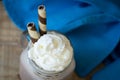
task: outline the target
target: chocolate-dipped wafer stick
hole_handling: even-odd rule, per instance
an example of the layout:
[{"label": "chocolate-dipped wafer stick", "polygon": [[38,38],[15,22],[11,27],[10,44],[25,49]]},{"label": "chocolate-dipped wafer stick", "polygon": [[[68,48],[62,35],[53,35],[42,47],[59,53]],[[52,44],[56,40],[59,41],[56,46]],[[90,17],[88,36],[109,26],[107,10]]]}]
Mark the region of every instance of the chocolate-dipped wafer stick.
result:
[{"label": "chocolate-dipped wafer stick", "polygon": [[33,44],[39,39],[40,35],[38,34],[36,29],[34,23],[28,23],[27,27],[29,35],[30,35],[31,40]]},{"label": "chocolate-dipped wafer stick", "polygon": [[46,28],[46,15],[45,6],[44,5],[40,5],[38,8],[38,13],[39,21],[38,19],[40,30],[40,34],[41,36],[47,33]]}]

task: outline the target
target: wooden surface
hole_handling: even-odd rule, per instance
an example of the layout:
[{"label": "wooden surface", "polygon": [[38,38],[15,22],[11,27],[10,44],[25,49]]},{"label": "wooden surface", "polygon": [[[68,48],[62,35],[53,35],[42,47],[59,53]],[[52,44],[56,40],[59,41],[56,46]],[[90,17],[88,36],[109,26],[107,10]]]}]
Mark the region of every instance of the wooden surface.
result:
[{"label": "wooden surface", "polygon": [[20,43],[20,39],[21,33],[17,28],[16,29],[14,24],[13,26],[13,24],[9,19],[5,11],[1,2],[0,3],[0,80],[19,80],[18,75],[17,77],[18,73],[19,59],[20,54],[22,50]]}]

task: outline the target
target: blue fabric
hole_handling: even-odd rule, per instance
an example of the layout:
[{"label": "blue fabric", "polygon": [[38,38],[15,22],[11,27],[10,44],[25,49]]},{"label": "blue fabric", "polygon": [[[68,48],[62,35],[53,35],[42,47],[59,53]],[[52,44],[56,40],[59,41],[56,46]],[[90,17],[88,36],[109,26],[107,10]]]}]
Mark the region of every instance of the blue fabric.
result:
[{"label": "blue fabric", "polygon": [[120,80],[120,59],[119,59],[115,61],[104,68],[96,73],[92,78],[92,80]]},{"label": "blue fabric", "polygon": [[28,22],[34,22],[38,30],[38,18],[37,9],[40,4],[44,3],[46,7],[47,17],[47,29],[50,30],[55,30],[60,32],[64,34],[70,39],[74,49],[74,54],[76,62],[76,72],[77,72],[79,76],[84,77],[94,68],[104,60],[113,50],[119,41],[120,39],[120,11],[119,6],[117,0],[44,0],[44,2],[41,1],[43,0],[20,0],[22,1],[14,0],[3,0],[3,3],[8,14],[11,19],[17,26],[20,30],[25,31],[26,31],[26,26]]}]

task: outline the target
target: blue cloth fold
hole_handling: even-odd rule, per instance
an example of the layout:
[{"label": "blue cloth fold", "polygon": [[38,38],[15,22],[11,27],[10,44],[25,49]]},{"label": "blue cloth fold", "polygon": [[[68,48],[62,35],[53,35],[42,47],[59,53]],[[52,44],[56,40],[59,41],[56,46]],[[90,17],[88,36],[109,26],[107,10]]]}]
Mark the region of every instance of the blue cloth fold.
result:
[{"label": "blue cloth fold", "polygon": [[70,39],[74,49],[74,54],[76,62],[76,72],[77,72],[79,76],[83,77],[87,76],[87,74],[105,59],[113,50],[119,41],[120,39],[120,10],[117,2],[117,6],[113,0],[107,1],[109,0],[44,0],[44,2],[41,1],[43,0],[23,0],[19,1],[15,0],[3,0],[3,3],[8,14],[11,19],[17,26],[20,30],[25,31],[27,30],[26,26],[28,22],[34,22],[38,30],[38,16],[37,9],[40,4],[44,3],[45,7],[46,5],[47,19],[47,29],[50,30],[55,30],[60,32],[64,34]]},{"label": "blue cloth fold", "polygon": [[104,68],[100,71],[99,71],[93,76],[91,80],[120,80],[120,75],[119,77],[120,71],[120,59],[119,59],[115,61]]}]

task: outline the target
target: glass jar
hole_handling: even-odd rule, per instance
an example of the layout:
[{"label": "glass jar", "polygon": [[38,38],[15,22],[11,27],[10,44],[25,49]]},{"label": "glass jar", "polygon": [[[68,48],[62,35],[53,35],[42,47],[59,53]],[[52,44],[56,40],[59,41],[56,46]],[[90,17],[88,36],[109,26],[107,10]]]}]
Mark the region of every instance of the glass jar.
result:
[{"label": "glass jar", "polygon": [[68,66],[69,67],[66,67],[63,71],[59,72],[56,72],[46,71],[39,67],[33,62],[35,61],[30,60],[28,57],[28,51],[31,46],[31,42],[30,41],[26,49],[24,50],[23,51],[20,57],[20,72],[19,72],[21,80],[67,80],[67,78],[71,76],[73,72],[75,67],[75,64],[74,57],[71,62]]}]

